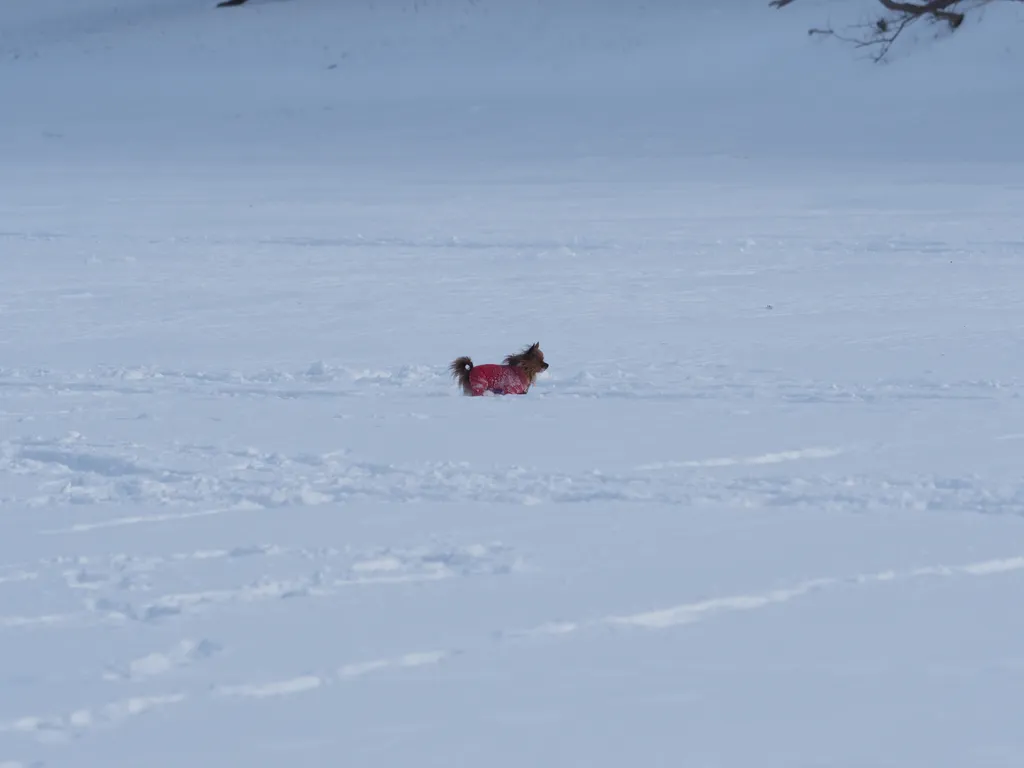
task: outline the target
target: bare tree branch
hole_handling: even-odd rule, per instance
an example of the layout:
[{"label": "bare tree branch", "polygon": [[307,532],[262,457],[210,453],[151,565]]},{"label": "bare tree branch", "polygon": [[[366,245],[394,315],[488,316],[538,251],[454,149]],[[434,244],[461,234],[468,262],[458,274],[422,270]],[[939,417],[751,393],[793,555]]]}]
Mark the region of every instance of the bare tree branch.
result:
[{"label": "bare tree branch", "polygon": [[[841,32],[831,27],[810,29],[807,34],[821,36],[830,36],[853,45],[858,48],[871,49],[873,59],[878,62],[883,60],[897,40],[911,25],[921,21],[941,24],[943,29],[950,33],[955,32],[964,22],[968,14],[986,5],[997,2],[1024,2],[1024,0],[877,0],[884,12],[872,22],[849,26]],[[771,0],[769,7],[780,8],[788,6],[796,0]]]}]

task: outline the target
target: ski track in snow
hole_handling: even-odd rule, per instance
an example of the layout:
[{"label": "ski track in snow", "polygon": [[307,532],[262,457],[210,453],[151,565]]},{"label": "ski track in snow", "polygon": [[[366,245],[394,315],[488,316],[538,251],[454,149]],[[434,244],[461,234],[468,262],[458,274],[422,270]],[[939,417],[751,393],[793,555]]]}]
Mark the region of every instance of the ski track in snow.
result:
[{"label": "ski track in snow", "polygon": [[[343,663],[331,670],[304,672],[278,680],[215,684],[202,694],[177,691],[122,698],[92,706],[80,706],[61,714],[25,715],[0,724],[0,732],[25,734],[43,742],[61,742],[92,730],[117,726],[154,709],[183,704],[191,699],[208,698],[244,700],[290,697],[349,683],[369,675],[452,663],[469,654],[486,654],[494,643],[566,639],[587,631],[669,630],[711,620],[722,614],[758,611],[813,595],[848,588],[863,588],[916,580],[967,577],[982,578],[1009,575],[1024,571],[1024,556],[1013,556],[955,565],[936,565],[847,576],[814,578],[791,586],[725,596],[629,614],[611,614],[596,619],[554,620],[529,629],[500,631],[459,648],[410,652],[393,657]],[[107,676],[110,680],[132,680],[157,675],[196,659],[212,656],[219,650],[213,642],[184,641],[168,654],[156,653],[130,663],[128,674]]]},{"label": "ski track in snow", "polygon": [[1006,574],[1024,570],[1024,555],[951,566],[926,566],[903,570],[890,570],[844,577],[826,577],[811,579],[795,585],[759,592],[721,597],[626,615],[611,615],[596,620],[576,621],[554,621],[530,629],[501,633],[503,637],[515,639],[545,636],[565,636],[589,630],[616,628],[630,628],[654,630],[668,629],[710,619],[719,614],[754,610],[788,602],[825,590],[931,578],[947,578],[961,576],[986,576]]},{"label": "ski track in snow", "polygon": [[110,665],[102,677],[109,681],[141,681],[162,676],[213,657],[223,650],[218,643],[208,640],[199,640],[183,639],[166,652],[157,651],[133,660],[122,666]]},{"label": "ski track in snow", "polygon": [[838,456],[843,453],[842,449],[834,448],[808,448],[799,450],[778,452],[746,457],[724,457],[707,459],[672,462],[659,462],[637,467],[638,470],[653,470],[677,468],[690,468],[713,467],[748,466],[775,464],[803,459],[830,458]]},{"label": "ski track in snow", "polygon": [[[47,570],[51,581],[61,580],[70,591],[84,591],[83,610],[58,614],[22,615],[0,615],[0,629],[112,626],[165,622],[197,612],[276,600],[335,597],[348,589],[422,583],[471,576],[497,576],[515,573],[523,564],[514,551],[498,542],[455,547],[426,546],[412,549],[384,548],[354,553],[331,549],[288,549],[272,546],[239,547],[231,550],[198,551],[167,556],[130,556],[57,558],[40,564],[35,578],[42,579]],[[153,596],[153,583],[193,575],[187,570],[179,573],[178,564],[203,561],[249,559],[257,557],[277,558],[313,568],[290,577],[283,576],[279,565],[273,577],[262,575],[251,581],[227,587],[186,592],[175,591]]]}]

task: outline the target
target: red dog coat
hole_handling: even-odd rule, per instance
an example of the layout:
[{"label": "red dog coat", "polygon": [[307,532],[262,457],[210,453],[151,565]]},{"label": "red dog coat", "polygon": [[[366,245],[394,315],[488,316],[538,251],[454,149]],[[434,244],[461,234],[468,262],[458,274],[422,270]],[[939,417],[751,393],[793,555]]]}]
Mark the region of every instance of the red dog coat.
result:
[{"label": "red dog coat", "polygon": [[473,367],[469,374],[469,381],[473,396],[479,396],[488,391],[501,395],[508,394],[526,394],[529,387],[529,378],[527,374],[517,367],[495,364],[481,364]]}]

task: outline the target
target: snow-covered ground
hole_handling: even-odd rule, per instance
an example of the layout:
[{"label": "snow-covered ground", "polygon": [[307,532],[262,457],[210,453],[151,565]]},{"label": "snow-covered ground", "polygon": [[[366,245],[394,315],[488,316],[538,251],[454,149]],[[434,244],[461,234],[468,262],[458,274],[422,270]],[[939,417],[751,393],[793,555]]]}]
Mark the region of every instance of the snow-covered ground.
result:
[{"label": "snow-covered ground", "polygon": [[[731,4],[590,1],[268,2],[215,11],[206,0],[33,0],[0,8],[0,767],[219,766],[692,766],[696,768],[1019,768],[1023,763],[1024,599],[1024,92],[1021,9],[1001,8],[949,41],[906,48],[884,68],[803,32],[849,4],[801,2],[782,12],[754,0]],[[552,367],[526,397],[462,398],[445,371],[458,354],[488,363],[539,340]]]}]

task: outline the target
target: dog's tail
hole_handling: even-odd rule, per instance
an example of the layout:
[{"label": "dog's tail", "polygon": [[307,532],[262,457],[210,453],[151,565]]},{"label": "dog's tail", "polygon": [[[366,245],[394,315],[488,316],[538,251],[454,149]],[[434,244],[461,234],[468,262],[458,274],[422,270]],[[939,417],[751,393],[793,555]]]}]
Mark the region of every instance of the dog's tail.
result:
[{"label": "dog's tail", "polygon": [[449,366],[450,373],[458,382],[465,394],[470,394],[470,373],[474,366],[472,360],[467,356],[457,358]]}]

